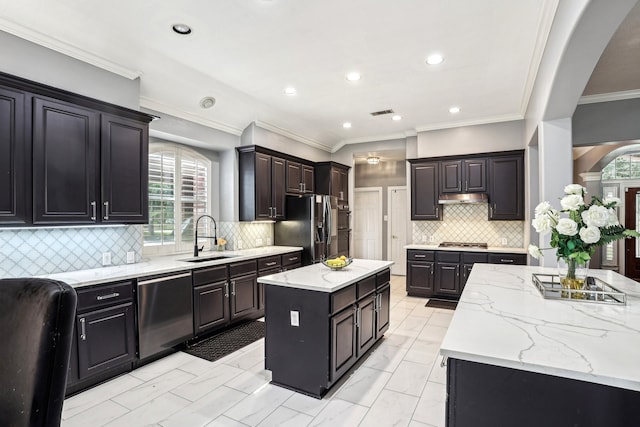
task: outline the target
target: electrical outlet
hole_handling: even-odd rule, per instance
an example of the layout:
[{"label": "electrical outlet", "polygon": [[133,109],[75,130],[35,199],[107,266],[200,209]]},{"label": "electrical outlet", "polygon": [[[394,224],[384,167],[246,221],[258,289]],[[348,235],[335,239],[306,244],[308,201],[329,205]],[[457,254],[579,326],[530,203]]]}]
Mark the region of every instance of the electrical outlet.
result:
[{"label": "electrical outlet", "polygon": [[299,327],[299,311],[290,311],[290,320],[291,326]]},{"label": "electrical outlet", "polygon": [[269,236],[266,240],[266,244],[267,246],[271,246],[272,244],[272,240]]},{"label": "electrical outlet", "polygon": [[507,246],[508,242],[507,238],[503,238],[505,237],[501,238],[501,245],[503,246]]},{"label": "electrical outlet", "polygon": [[429,242],[432,243],[436,242],[435,241],[435,236],[431,235],[429,238]]},{"label": "electrical outlet", "polygon": [[255,242],[256,247],[260,247],[263,245],[263,241],[262,238],[257,238],[256,237]]},{"label": "electrical outlet", "polygon": [[112,261],[111,260],[111,252],[106,252],[102,253],[102,265],[105,266],[111,265]]},{"label": "electrical outlet", "polygon": [[235,248],[239,250],[243,249],[243,241],[240,239],[238,239],[237,242],[237,248]]},{"label": "electrical outlet", "polygon": [[128,251],[126,255],[126,262],[129,264],[135,263],[135,252],[133,251]]},{"label": "electrical outlet", "polygon": [[428,239],[429,238],[425,235],[422,236],[422,241],[423,243],[427,243]]}]

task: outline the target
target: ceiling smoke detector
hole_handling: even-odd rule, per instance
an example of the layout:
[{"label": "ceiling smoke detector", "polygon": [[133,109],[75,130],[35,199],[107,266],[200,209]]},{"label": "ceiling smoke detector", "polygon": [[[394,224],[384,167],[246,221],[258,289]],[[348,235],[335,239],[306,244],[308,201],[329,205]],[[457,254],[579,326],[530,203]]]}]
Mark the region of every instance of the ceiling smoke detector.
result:
[{"label": "ceiling smoke detector", "polygon": [[216,102],[215,98],[209,96],[207,97],[202,98],[199,104],[201,108],[206,109],[212,108],[215,104]]},{"label": "ceiling smoke detector", "polygon": [[370,115],[374,116],[374,117],[382,115],[392,114],[395,112],[391,109],[386,109],[388,110],[383,110],[370,113]]}]

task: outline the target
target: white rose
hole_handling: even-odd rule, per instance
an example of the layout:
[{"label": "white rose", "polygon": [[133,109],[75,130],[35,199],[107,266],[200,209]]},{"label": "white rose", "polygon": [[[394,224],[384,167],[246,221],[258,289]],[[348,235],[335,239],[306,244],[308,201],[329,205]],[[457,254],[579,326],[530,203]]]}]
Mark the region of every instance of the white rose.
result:
[{"label": "white rose", "polygon": [[582,212],[581,215],[584,222],[587,226],[603,227],[608,223],[610,215],[609,210],[603,206],[593,205],[587,210]]},{"label": "white rose", "polygon": [[590,226],[581,229],[579,233],[580,237],[583,241],[585,243],[589,244],[593,243],[597,243],[600,239],[600,231],[598,227],[594,226]]},{"label": "white rose", "polygon": [[585,188],[582,186],[578,184],[572,184],[565,186],[564,190],[565,194],[572,195],[578,195],[582,196],[582,195],[587,193]]},{"label": "white rose", "polygon": [[561,218],[556,226],[556,229],[560,234],[568,236],[575,236],[578,232],[578,227],[577,223],[569,218]]},{"label": "white rose", "polygon": [[532,224],[538,233],[546,234],[550,232],[553,226],[552,219],[547,215],[543,215],[537,217],[532,220]]},{"label": "white rose", "polygon": [[528,248],[528,251],[531,256],[536,259],[540,259],[538,258],[543,255],[541,250],[537,246],[530,244]]},{"label": "white rose", "polygon": [[545,214],[547,214],[552,208],[551,204],[547,201],[543,201],[536,206],[535,211],[535,215],[537,216]]},{"label": "white rose", "polygon": [[621,203],[621,199],[620,198],[611,196],[612,197],[606,197],[601,201],[606,205],[614,203],[613,207]]},{"label": "white rose", "polygon": [[582,196],[575,194],[571,194],[562,198],[560,202],[563,210],[567,210],[574,211],[579,209],[579,207],[584,205],[584,201]]},{"label": "white rose", "polygon": [[613,208],[609,208],[608,211],[608,220],[606,226],[607,227],[620,225],[618,218],[617,211]]}]

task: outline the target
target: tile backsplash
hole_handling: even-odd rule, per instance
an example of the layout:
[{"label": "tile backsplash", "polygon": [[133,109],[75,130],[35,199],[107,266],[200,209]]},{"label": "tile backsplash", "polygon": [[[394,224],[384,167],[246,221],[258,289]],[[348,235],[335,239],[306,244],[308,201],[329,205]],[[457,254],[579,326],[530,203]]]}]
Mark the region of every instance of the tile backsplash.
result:
[{"label": "tile backsplash", "polygon": [[218,226],[218,236],[227,239],[226,250],[248,249],[263,246],[269,246],[273,244],[273,223],[247,222],[221,222]]},{"label": "tile backsplash", "polygon": [[[443,206],[443,221],[412,221],[412,235],[413,243],[437,244],[444,241],[465,242],[475,242],[486,243],[490,246],[524,247],[524,221],[488,221],[488,204],[454,204]],[[502,239],[506,239],[506,245],[502,244]],[[429,241],[432,236],[434,241]]]},{"label": "tile backsplash", "polygon": [[23,277],[102,267],[102,253],[110,252],[112,265],[125,264],[127,251],[135,252],[136,263],[142,259],[142,226],[129,226],[101,227],[9,229],[0,229],[0,277]]}]

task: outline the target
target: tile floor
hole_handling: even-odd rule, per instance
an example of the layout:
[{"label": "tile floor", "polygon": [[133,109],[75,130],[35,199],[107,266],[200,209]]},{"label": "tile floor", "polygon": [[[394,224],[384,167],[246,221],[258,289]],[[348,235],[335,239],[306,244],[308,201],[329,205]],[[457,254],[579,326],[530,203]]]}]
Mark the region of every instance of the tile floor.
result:
[{"label": "tile floor", "polygon": [[264,369],[264,340],[260,340],[216,362],[211,362],[180,352],[174,354],[70,398],[64,402],[62,427],[137,426],[187,427],[198,426],[291,426],[295,427],[308,426],[412,426],[445,426],[445,368],[440,367],[439,347],[454,312],[448,310],[425,308],[426,299],[406,296],[404,276],[393,276],[391,282],[391,326],[380,343],[321,400],[313,398],[270,384],[270,372]]}]

